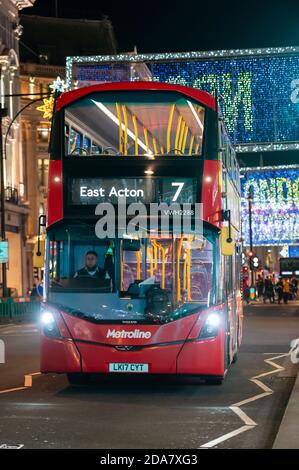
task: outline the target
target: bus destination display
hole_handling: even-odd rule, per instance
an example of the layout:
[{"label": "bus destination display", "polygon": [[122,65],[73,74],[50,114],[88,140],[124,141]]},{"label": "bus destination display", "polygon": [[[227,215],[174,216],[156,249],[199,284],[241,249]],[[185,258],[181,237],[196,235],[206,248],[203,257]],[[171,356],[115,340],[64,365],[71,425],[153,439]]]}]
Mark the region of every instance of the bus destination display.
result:
[{"label": "bus destination display", "polygon": [[154,202],[163,202],[168,204],[175,203],[188,203],[192,204],[196,202],[196,181],[192,178],[139,178],[126,177],[117,179],[109,178],[72,178],[70,182],[69,205],[96,205],[102,202],[109,202],[113,204],[117,204],[119,198],[126,198],[127,203],[141,202],[147,204]]}]

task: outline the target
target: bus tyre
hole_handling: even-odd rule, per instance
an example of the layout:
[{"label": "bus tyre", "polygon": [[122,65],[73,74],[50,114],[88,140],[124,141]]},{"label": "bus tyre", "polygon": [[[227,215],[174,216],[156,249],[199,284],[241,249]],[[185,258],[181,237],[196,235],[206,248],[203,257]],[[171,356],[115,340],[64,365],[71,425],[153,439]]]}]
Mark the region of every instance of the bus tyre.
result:
[{"label": "bus tyre", "polygon": [[236,352],[233,357],[232,362],[233,364],[237,362],[238,360],[238,352]]},{"label": "bus tyre", "polygon": [[206,379],[206,384],[211,385],[222,385],[223,383],[223,379],[224,381],[223,377],[210,377]]},{"label": "bus tyre", "polygon": [[89,383],[90,378],[89,374],[85,373],[68,373],[67,376],[68,382],[72,385],[84,385]]}]

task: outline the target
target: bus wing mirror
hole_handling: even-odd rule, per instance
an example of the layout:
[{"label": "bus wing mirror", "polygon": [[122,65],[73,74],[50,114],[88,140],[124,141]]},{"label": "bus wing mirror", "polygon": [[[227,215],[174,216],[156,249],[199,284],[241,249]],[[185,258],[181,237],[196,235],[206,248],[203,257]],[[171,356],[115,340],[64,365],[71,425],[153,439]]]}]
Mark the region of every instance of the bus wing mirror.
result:
[{"label": "bus wing mirror", "polygon": [[41,240],[41,227],[45,227],[46,225],[46,219],[45,215],[40,215],[39,217],[38,232],[38,237],[37,241],[34,246],[34,267],[41,268],[44,266],[45,250],[45,240]]},{"label": "bus wing mirror", "polygon": [[33,260],[34,268],[41,268],[44,266],[45,252],[45,240],[42,240],[40,239],[36,241],[34,245],[34,255]]},{"label": "bus wing mirror", "polygon": [[141,247],[141,244],[139,239],[123,239],[122,243],[122,247],[123,251],[140,251]]},{"label": "bus wing mirror", "polygon": [[220,237],[221,250],[221,254],[225,256],[231,256],[234,254],[234,250],[235,244],[233,237],[233,231],[232,227],[222,227]]}]

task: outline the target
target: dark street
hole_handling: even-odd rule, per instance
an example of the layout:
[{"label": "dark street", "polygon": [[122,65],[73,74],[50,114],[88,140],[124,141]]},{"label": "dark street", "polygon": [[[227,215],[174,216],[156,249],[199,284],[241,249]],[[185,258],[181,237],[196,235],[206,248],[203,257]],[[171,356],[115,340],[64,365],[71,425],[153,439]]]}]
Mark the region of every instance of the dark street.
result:
[{"label": "dark street", "polygon": [[292,340],[299,324],[299,306],[297,302],[286,306],[255,304],[245,308],[245,334],[237,363],[232,365],[222,386],[205,385],[193,379],[158,377],[110,376],[100,377],[88,386],[69,386],[64,375],[37,375],[32,377],[32,386],[17,390],[12,389],[24,386],[24,375],[39,372],[39,337],[36,325],[4,325],[0,327],[0,337],[5,341],[7,356],[5,365],[1,364],[0,431],[0,444],[22,445],[26,448],[191,448],[209,447],[230,448],[271,448],[287,402],[295,376],[287,354]]}]

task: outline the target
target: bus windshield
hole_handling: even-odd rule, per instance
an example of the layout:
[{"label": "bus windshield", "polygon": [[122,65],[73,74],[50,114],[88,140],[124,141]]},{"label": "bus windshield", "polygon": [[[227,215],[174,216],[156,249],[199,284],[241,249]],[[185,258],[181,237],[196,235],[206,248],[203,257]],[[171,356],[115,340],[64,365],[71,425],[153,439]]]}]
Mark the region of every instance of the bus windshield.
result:
[{"label": "bus windshield", "polygon": [[48,234],[48,254],[47,261],[49,269],[48,288],[49,302],[60,305],[69,313],[94,321],[170,321],[175,318],[195,312],[198,308],[210,305],[214,302],[216,287],[215,263],[217,235],[206,229],[203,235],[191,235],[178,236],[171,234],[150,234],[145,238],[128,237],[121,239],[112,239],[101,240],[97,238],[92,226],[78,224],[52,229]]},{"label": "bus windshield", "polygon": [[93,93],[67,106],[65,110],[65,152],[68,157],[79,155],[83,156],[98,155],[163,155],[167,154],[182,155],[201,155],[204,129],[205,109],[195,101],[173,92],[162,92],[146,91],[137,93],[133,91],[115,91],[113,92]]}]

